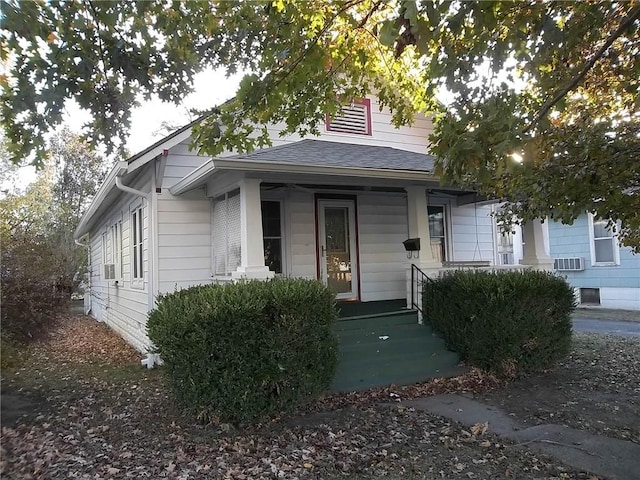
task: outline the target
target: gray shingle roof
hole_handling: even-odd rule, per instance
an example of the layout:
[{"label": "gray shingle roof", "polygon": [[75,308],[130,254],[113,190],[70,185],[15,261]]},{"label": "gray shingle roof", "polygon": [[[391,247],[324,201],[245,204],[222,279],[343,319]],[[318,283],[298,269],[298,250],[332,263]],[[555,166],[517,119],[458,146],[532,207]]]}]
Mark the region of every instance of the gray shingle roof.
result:
[{"label": "gray shingle roof", "polygon": [[306,139],[298,142],[260,150],[247,154],[230,157],[239,160],[243,159],[264,162],[273,162],[297,165],[329,166],[359,168],[369,168],[427,172],[434,172],[434,156],[410,152],[389,147],[372,146],[333,142],[310,139]]}]

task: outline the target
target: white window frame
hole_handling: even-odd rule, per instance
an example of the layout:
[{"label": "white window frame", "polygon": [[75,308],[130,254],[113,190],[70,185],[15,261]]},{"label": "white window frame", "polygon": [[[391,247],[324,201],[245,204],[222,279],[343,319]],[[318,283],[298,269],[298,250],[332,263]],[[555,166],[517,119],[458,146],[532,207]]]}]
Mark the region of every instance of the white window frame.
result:
[{"label": "white window frame", "polygon": [[[444,254],[445,258],[440,261],[444,262],[453,260],[451,252],[451,243],[452,233],[450,227],[451,224],[450,219],[450,205],[439,200],[435,201],[429,199],[427,203],[427,212],[430,207],[438,207],[443,209],[443,214]],[[427,228],[429,228],[429,221],[427,216]],[[430,241],[432,240],[431,233],[429,230]],[[432,249],[432,244],[428,246]]]},{"label": "white window frame", "polygon": [[[591,266],[597,267],[604,266],[615,266],[620,265],[620,251],[618,239],[616,234],[612,232],[610,237],[595,237],[594,230],[594,224],[600,222],[606,222],[607,220],[597,218],[596,216],[589,212],[588,217],[589,242],[591,261]],[[613,262],[597,262],[596,256],[595,241],[609,239],[611,240],[613,251]]]},{"label": "white window frame", "polygon": [[[130,239],[130,268],[131,288],[144,289],[144,281],[145,277],[144,272],[144,204],[138,203],[131,206],[129,219],[130,227],[129,235]],[[139,252],[139,258],[137,258],[138,254],[135,252]]]},{"label": "white window frame", "polygon": [[111,244],[111,257],[109,263],[115,264],[115,274],[116,280],[121,281],[123,280],[122,267],[123,261],[122,220],[115,220],[111,225],[109,229],[109,236]]}]

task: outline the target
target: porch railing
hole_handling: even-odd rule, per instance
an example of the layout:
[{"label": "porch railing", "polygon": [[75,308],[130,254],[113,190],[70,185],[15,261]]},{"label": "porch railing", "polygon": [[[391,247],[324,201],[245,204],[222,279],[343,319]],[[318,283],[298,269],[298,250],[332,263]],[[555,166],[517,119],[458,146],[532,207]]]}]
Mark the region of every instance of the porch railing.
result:
[{"label": "porch railing", "polygon": [[420,319],[424,320],[426,316],[423,306],[423,296],[424,286],[429,283],[433,283],[433,280],[429,277],[417,265],[413,264],[411,266],[411,308],[415,308],[419,313]]}]

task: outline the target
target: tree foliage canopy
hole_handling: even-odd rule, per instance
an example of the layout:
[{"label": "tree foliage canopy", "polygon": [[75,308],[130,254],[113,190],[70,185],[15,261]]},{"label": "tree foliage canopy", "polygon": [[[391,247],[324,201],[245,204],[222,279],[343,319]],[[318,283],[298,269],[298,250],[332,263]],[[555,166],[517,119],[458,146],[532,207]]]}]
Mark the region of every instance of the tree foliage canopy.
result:
[{"label": "tree foliage canopy", "polygon": [[[509,202],[507,211],[525,220],[546,215],[569,222],[586,210],[622,223],[622,239],[640,249],[640,169],[637,161],[640,150],[640,121],[638,88],[640,76],[640,2],[571,1],[465,2],[398,0],[225,1],[87,2],[3,2],[1,57],[11,65],[10,74],[2,78],[2,115],[15,156],[43,152],[43,134],[61,121],[65,99],[71,98],[93,114],[93,140],[125,139],[131,109],[140,94],[177,102],[190,90],[194,74],[204,68],[224,68],[227,72],[248,71],[234,99],[217,108],[196,130],[195,147],[202,153],[214,155],[227,148],[244,151],[270,144],[264,125],[278,121],[286,126],[284,133],[315,134],[327,114],[338,112],[343,102],[372,93],[392,111],[395,124],[410,124],[417,112],[433,114],[435,130],[430,144],[444,180]],[[436,98],[437,91],[446,91],[451,98],[445,107]]]}]

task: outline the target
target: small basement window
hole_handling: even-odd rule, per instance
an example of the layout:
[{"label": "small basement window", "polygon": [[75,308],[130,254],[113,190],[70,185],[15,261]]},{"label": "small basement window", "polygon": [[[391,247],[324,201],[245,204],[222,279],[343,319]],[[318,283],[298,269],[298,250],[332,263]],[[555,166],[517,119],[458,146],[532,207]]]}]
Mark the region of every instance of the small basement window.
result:
[{"label": "small basement window", "polygon": [[326,131],[335,132],[362,135],[371,135],[371,123],[370,100],[368,99],[354,101],[349,105],[344,105],[341,114],[331,118],[327,115],[326,120]]},{"label": "small basement window", "polygon": [[580,302],[583,304],[589,304],[600,305],[600,288],[580,288]]}]

